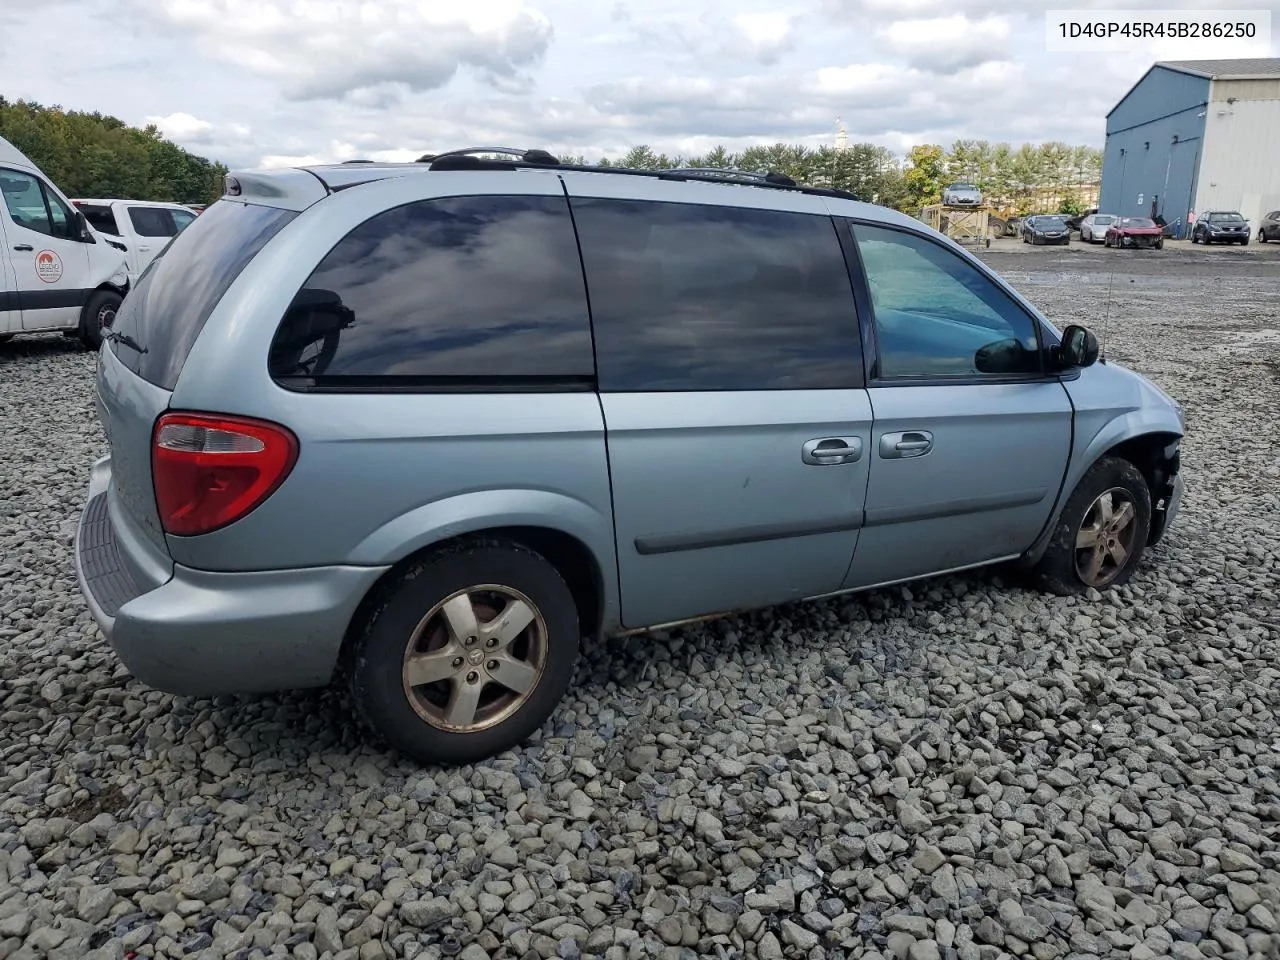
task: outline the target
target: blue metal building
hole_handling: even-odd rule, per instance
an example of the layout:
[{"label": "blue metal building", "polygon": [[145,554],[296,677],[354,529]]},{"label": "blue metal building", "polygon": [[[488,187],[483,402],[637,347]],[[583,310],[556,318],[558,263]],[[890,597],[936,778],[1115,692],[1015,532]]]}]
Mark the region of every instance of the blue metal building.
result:
[{"label": "blue metal building", "polygon": [[[1189,210],[1238,209],[1247,217],[1259,217],[1274,197],[1274,152],[1276,88],[1280,86],[1280,58],[1156,62],[1108,113],[1099,208],[1104,212],[1123,215],[1162,216],[1170,224],[1181,218],[1185,237]],[[1253,130],[1250,137],[1242,120]]]}]

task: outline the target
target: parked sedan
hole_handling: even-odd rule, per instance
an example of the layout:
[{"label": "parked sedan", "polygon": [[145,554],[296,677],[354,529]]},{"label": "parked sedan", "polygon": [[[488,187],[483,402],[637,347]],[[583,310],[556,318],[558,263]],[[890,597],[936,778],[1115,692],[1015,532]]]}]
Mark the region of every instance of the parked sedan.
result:
[{"label": "parked sedan", "polygon": [[1117,217],[1109,214],[1092,213],[1082,218],[1078,226],[1081,242],[1094,243],[1103,241],[1108,227],[1116,221]]},{"label": "parked sedan", "polygon": [[1258,231],[1258,241],[1262,243],[1274,240],[1280,240],[1280,209],[1266,214],[1259,226]]},{"label": "parked sedan", "polygon": [[1217,242],[1236,243],[1247,246],[1249,240],[1248,223],[1238,211],[1210,211],[1198,218],[1191,234],[1191,241],[1207,244]]},{"label": "parked sedan", "polygon": [[1065,215],[1039,215],[1025,218],[1022,223],[1020,232],[1024,243],[1039,244],[1069,244],[1070,234]]},{"label": "parked sedan", "polygon": [[958,182],[943,188],[942,201],[944,205],[953,206],[979,206],[982,202],[982,193],[976,185],[970,183]]},{"label": "parked sedan", "polygon": [[1107,228],[1103,244],[1108,247],[1116,247],[1150,249],[1161,249],[1163,245],[1163,228],[1149,218],[1141,217],[1118,217]]}]

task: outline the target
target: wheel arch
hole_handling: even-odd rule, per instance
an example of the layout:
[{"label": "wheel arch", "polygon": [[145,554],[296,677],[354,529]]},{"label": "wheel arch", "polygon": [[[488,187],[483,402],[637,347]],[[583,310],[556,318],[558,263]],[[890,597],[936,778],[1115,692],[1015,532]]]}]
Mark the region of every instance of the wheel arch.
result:
[{"label": "wheel arch", "polygon": [[1039,561],[1047,549],[1062,512],[1079,482],[1094,465],[1105,457],[1118,457],[1131,463],[1142,475],[1151,494],[1152,518],[1147,546],[1154,545],[1163,537],[1168,500],[1172,492],[1174,479],[1180,469],[1180,445],[1184,434],[1180,427],[1158,422],[1132,422],[1132,418],[1141,416],[1141,411],[1114,421],[1091,441],[1083,454],[1074,459],[1064,481],[1062,491],[1049,519],[1034,544],[1020,559],[1020,565],[1031,566]]},{"label": "wheel arch", "polygon": [[[509,540],[534,551],[551,563],[565,580],[577,606],[581,633],[587,637],[600,637],[612,631],[618,621],[617,573],[611,522],[580,501],[541,491],[481,491],[429,504],[393,520],[361,543],[353,552],[349,562],[389,566],[359,602],[344,634],[342,664],[360,626],[380,602],[384,590],[418,559],[466,540]],[[514,494],[534,494],[534,503],[515,510],[512,500]],[[598,525],[608,521],[607,531]],[[546,509],[553,503],[557,510]]]}]

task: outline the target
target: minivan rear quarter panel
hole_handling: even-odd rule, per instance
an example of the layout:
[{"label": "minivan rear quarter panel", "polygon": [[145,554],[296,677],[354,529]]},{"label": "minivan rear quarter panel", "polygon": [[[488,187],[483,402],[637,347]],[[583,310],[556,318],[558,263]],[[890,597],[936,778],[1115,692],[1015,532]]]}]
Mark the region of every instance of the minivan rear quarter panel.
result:
[{"label": "minivan rear quarter panel", "polygon": [[609,480],[600,403],[593,391],[517,393],[374,392],[310,393],[286,389],[272,380],[267,363],[273,336],[291,301],[323,258],[348,233],[375,213],[415,201],[454,196],[501,195],[565,197],[558,176],[534,170],[506,174],[452,172],[385,180],[349,188],[308,209],[274,238],[242,273],[212,313],[175,385],[172,408],[243,415],[277,421],[295,433],[301,446],[297,464],[282,486],[244,519],[198,538],[167,537],[176,561],[201,570],[268,570],[330,564],[375,565],[394,562],[429,543],[481,529],[535,523],[572,535],[588,548],[602,571],[606,620],[615,604],[616,582]]}]

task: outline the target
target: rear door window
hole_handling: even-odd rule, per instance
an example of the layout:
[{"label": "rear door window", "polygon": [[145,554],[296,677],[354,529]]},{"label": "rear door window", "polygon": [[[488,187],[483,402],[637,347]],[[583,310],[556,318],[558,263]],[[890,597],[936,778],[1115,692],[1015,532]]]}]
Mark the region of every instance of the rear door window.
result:
[{"label": "rear door window", "polygon": [[689,391],[748,391],[782,389],[837,389],[862,386],[862,362],[857,317],[849,274],[833,222],[827,216],[711,205],[575,197],[572,204],[580,239],[592,310],[601,392]]},{"label": "rear door window", "polygon": [[[424,200],[385,211],[355,228],[326,255],[297,295],[274,336],[269,363],[272,376],[285,387],[306,390],[471,390],[592,389],[594,366],[589,317],[580,260],[567,201],[562,197],[485,195]],[[206,212],[188,230],[198,230]]]},{"label": "rear door window", "polygon": [[134,230],[139,236],[148,237],[172,237],[178,232],[173,221],[172,215],[168,209],[134,206],[129,206],[128,212]]},{"label": "rear door window", "polygon": [[77,204],[78,209],[83,213],[87,221],[94,230],[101,233],[117,237],[121,236],[120,228],[117,223],[115,215],[111,207],[103,205],[83,204]]},{"label": "rear door window", "polygon": [[146,269],[121,306],[112,329],[133,342],[113,338],[109,346],[131,371],[163,389],[172,390],[192,345],[224,293],[263,246],[297,215],[294,211],[224,199],[213,204],[191,226],[168,243]]}]

